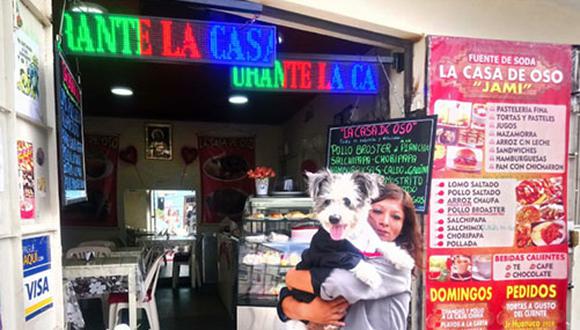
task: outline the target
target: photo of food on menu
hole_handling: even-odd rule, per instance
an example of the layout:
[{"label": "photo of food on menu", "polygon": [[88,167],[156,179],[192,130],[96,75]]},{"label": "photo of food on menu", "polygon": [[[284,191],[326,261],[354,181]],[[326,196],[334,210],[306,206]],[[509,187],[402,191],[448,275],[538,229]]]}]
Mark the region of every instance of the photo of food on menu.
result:
[{"label": "photo of food on menu", "polygon": [[448,170],[465,173],[481,173],[483,166],[483,149],[485,141],[485,123],[487,111],[485,104],[447,100],[439,100],[435,102],[435,113],[438,117],[438,124],[436,134],[436,144],[434,155],[434,170]]},{"label": "photo of food on menu", "polygon": [[516,221],[515,240],[517,248],[524,248],[530,246],[542,246],[564,244],[566,240],[565,221],[565,215],[563,202],[562,177],[550,177],[552,178],[531,179],[523,180],[519,182],[516,188],[516,197],[519,205],[516,214]]}]

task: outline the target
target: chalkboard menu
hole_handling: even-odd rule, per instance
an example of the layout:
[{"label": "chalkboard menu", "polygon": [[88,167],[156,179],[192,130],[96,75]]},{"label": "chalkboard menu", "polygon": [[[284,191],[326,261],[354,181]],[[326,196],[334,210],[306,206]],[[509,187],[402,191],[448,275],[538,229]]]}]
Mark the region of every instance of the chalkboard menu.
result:
[{"label": "chalkboard menu", "polygon": [[435,134],[436,116],[430,116],[421,118],[394,120],[370,123],[359,123],[352,125],[330,127],[328,133],[326,160],[326,167],[336,173],[364,172],[380,174],[385,177],[385,182],[394,182],[410,193],[413,199],[417,212],[425,213],[427,208],[430,178],[431,178],[432,159]]},{"label": "chalkboard menu", "polygon": [[58,81],[57,86],[58,112],[57,120],[58,124],[59,171],[61,183],[61,201],[63,205],[67,205],[87,200],[84,152],[83,127],[83,120],[81,104],[81,91],[80,87],[60,51],[58,54]]}]

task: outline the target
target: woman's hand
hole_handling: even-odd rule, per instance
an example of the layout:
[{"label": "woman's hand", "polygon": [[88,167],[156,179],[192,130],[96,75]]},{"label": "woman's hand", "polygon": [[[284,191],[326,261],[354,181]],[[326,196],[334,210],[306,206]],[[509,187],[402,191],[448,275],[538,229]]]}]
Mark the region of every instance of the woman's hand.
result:
[{"label": "woman's hand", "polygon": [[348,306],[347,300],[340,298],[330,301],[325,301],[318,297],[316,297],[311,303],[305,303],[299,302],[292,297],[288,297],[282,301],[282,308],[284,312],[289,318],[299,320],[305,320],[316,323],[333,325],[341,327],[345,325],[345,323],[341,321],[346,314]]},{"label": "woman's hand", "polygon": [[307,311],[310,315],[309,321],[316,323],[333,325],[341,327],[345,325],[345,323],[341,321],[345,316],[349,305],[345,299],[341,297],[331,301],[325,301],[318,297],[316,297],[312,302],[308,304]]},{"label": "woman's hand", "polygon": [[310,293],[314,293],[314,290],[312,286],[312,280],[311,276],[310,271],[306,270],[300,270],[292,269],[287,272],[285,278],[286,284],[289,288],[298,290]]}]

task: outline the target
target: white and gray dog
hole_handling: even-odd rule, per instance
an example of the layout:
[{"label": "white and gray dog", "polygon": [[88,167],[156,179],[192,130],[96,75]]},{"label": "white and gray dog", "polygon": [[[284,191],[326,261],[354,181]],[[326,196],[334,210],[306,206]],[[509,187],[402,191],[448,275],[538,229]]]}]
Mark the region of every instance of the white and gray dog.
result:
[{"label": "white and gray dog", "polygon": [[[383,178],[379,175],[364,173],[334,174],[327,170],[323,170],[316,173],[307,173],[309,192],[314,201],[314,211],[323,229],[327,231],[333,240],[347,240],[362,253],[373,253],[378,252],[398,269],[413,269],[414,261],[407,251],[397,246],[392,242],[381,241],[379,237],[368,222],[368,218],[372,199],[377,198],[379,193],[379,185],[383,183]],[[361,281],[374,288],[381,284],[381,277],[373,266],[362,259],[354,268],[350,269]]]},{"label": "white and gray dog", "polygon": [[[372,264],[366,261],[364,255],[371,254],[380,254],[394,265],[398,269],[413,269],[414,261],[407,251],[399,247],[393,242],[382,242],[368,222],[368,218],[372,200],[378,197],[379,191],[379,185],[383,183],[383,178],[377,175],[364,173],[334,174],[327,170],[323,170],[316,173],[307,172],[309,192],[314,201],[314,211],[323,230],[319,230],[312,240],[309,248],[303,253],[301,262],[297,265],[296,269],[311,269],[319,267],[340,268],[352,271],[357,278],[372,288],[380,287],[382,280],[378,271]],[[307,329],[306,325],[300,321],[294,320],[288,320],[285,329]],[[295,291],[291,293],[296,300],[304,299]],[[337,329],[332,326],[325,326],[324,329]]]}]

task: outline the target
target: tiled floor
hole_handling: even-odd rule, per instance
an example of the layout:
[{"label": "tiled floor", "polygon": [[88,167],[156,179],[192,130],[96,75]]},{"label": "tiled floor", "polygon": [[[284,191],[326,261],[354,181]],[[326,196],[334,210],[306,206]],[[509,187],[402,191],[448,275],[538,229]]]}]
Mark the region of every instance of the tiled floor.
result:
[{"label": "tiled floor", "polygon": [[[171,289],[169,282],[159,284],[156,294],[156,299],[160,320],[160,328],[164,330],[182,329],[211,330],[228,330],[235,329],[234,322],[229,317],[217,294],[217,290],[215,286],[206,286],[196,291],[182,285],[180,289],[176,290]],[[83,308],[83,313],[87,325],[86,330],[100,330],[105,329],[102,320],[102,314],[100,310],[100,302],[97,300],[91,300]],[[139,329],[148,329],[144,313],[142,323]]]}]

